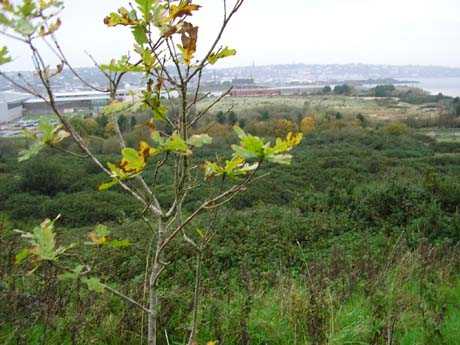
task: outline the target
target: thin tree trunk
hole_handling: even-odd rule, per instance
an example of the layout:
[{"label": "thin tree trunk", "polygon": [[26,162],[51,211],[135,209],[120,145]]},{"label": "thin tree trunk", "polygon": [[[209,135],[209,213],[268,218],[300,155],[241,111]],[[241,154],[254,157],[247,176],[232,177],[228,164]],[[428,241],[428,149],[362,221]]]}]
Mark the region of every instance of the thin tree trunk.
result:
[{"label": "thin tree trunk", "polygon": [[156,262],[152,270],[151,281],[149,288],[149,308],[150,312],[148,316],[148,345],[156,345],[157,331],[157,324],[159,304],[158,297],[156,289],[155,282],[152,283],[154,276],[158,274],[159,270],[157,266]]},{"label": "thin tree trunk", "polygon": [[192,326],[188,342],[188,345],[192,345],[196,343],[195,340],[197,329],[199,301],[201,274],[202,255],[201,251],[198,254],[195,275],[194,300],[193,301],[193,313]]},{"label": "thin tree trunk", "polygon": [[156,283],[161,272],[160,254],[159,252],[164,235],[165,231],[165,225],[163,219],[159,219],[158,224],[158,234],[156,250],[154,261],[150,277],[149,284],[149,309],[150,311],[148,315],[148,345],[157,345],[157,337],[158,319],[160,304],[158,296]]}]

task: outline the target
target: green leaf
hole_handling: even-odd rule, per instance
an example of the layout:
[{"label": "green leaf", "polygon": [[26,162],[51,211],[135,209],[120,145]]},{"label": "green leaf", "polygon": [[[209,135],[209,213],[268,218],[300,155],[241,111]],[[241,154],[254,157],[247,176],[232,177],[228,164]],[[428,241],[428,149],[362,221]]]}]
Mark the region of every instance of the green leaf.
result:
[{"label": "green leaf", "polygon": [[137,44],[141,45],[141,46],[147,43],[148,43],[147,31],[143,25],[137,25],[133,27],[132,32],[134,38]]},{"label": "green leaf", "polygon": [[0,25],[9,26],[11,25],[11,22],[10,21],[4,14],[0,13]]},{"label": "green leaf", "polygon": [[77,280],[83,270],[84,266],[82,265],[78,265],[70,272],[66,272],[58,276],[59,279],[62,280]]},{"label": "green leaf", "polygon": [[103,283],[97,278],[93,277],[94,278],[88,278],[83,281],[86,283],[89,290],[98,293],[102,293],[105,291],[105,287]]},{"label": "green leaf", "polygon": [[34,253],[42,260],[55,261],[57,257],[55,249],[56,245],[55,237],[55,233],[53,231],[53,226],[46,220],[39,228],[35,228],[33,232],[34,234],[36,245],[34,249]]},{"label": "green leaf", "polygon": [[127,55],[123,55],[120,59],[116,60],[117,59],[112,59],[109,64],[101,64],[100,67],[102,70],[114,73],[135,72],[142,72],[144,71],[142,67],[131,64]]},{"label": "green leaf", "polygon": [[188,139],[188,144],[191,146],[197,147],[199,148],[205,145],[211,144],[213,140],[208,134],[202,134],[200,135],[194,135]]},{"label": "green leaf", "polygon": [[95,231],[96,235],[100,237],[105,236],[106,236],[110,235],[110,231],[107,226],[99,224],[100,225],[97,225],[94,231]]},{"label": "green leaf", "polygon": [[15,259],[16,264],[19,265],[30,255],[30,252],[28,248],[25,248],[16,254]]},{"label": "green leaf", "polygon": [[233,56],[237,54],[237,52],[235,49],[231,49],[227,47],[226,47],[216,52],[218,53],[212,53],[208,58],[208,62],[213,65],[217,63],[220,59]]},{"label": "green leaf", "polygon": [[155,2],[154,0],[135,0],[138,5],[138,7],[144,18],[144,20],[148,22],[150,18],[150,14],[152,9]]},{"label": "green leaf", "polygon": [[25,17],[29,17],[34,11],[36,8],[35,3],[31,0],[24,0],[22,4],[19,8],[20,13]]},{"label": "green leaf", "polygon": [[165,119],[167,111],[167,107],[163,105],[159,105],[158,107],[154,108],[153,109],[153,116],[155,120],[162,121]]},{"label": "green leaf", "polygon": [[168,6],[166,2],[162,3],[160,2],[156,2],[153,7],[151,15],[151,20],[156,27],[161,29],[169,24],[169,20],[170,22],[168,13],[166,13],[167,7]]},{"label": "green leaf", "polygon": [[16,31],[24,36],[28,36],[33,34],[36,30],[36,28],[27,20],[23,18],[20,18],[20,19],[14,22],[13,24]]},{"label": "green leaf", "polygon": [[0,65],[2,65],[8,63],[12,61],[11,57],[9,55],[8,48],[6,47],[2,47],[0,50]]},{"label": "green leaf", "polygon": [[254,170],[258,168],[259,163],[251,164],[246,163],[244,159],[239,156],[235,156],[230,161],[226,161],[225,166],[220,166],[216,163],[206,162],[205,167],[205,177],[208,178],[219,176],[226,176],[231,178],[235,178],[246,175],[249,172]]},{"label": "green leaf", "polygon": [[238,156],[240,156],[245,159],[264,159],[264,152],[266,144],[262,139],[256,136],[250,135],[245,133],[242,129],[235,125],[234,129],[236,133],[240,139],[240,145],[232,145],[232,148]]},{"label": "green leaf", "polygon": [[54,225],[55,221],[59,218],[59,216],[54,220],[47,219],[38,226],[33,229],[32,233],[24,232],[17,230],[17,232],[21,233],[21,237],[27,240],[31,247],[27,250],[29,251],[29,255],[33,256],[35,260],[40,261],[56,261],[59,257],[62,254],[69,248],[57,247],[55,238]]},{"label": "green leaf", "polygon": [[188,145],[187,144],[177,132],[174,132],[162,146],[162,150],[169,152],[171,152],[184,155],[189,155],[192,153],[189,149]]},{"label": "green leaf", "polygon": [[28,160],[37,155],[45,146],[42,142],[35,142],[32,146],[25,150],[20,151],[19,154],[18,161],[21,162]]},{"label": "green leaf", "polygon": [[41,135],[37,135],[29,131],[25,131],[25,136],[29,139],[34,140],[34,142],[28,149],[21,151],[18,159],[20,163],[21,162],[29,159],[37,155],[44,147],[48,145],[53,146],[59,143],[70,135],[67,131],[63,130],[61,125],[53,126],[49,121],[43,120],[39,122],[38,130]]},{"label": "green leaf", "polygon": [[118,184],[118,182],[115,178],[114,180],[107,182],[101,184],[98,188],[99,191],[106,191],[110,189],[112,187]]},{"label": "green leaf", "polygon": [[302,133],[292,134],[294,133],[289,133],[285,139],[276,138],[275,145],[271,146],[270,143],[265,143],[264,140],[258,137],[247,134],[239,127],[235,127],[234,129],[240,139],[240,145],[232,145],[232,148],[237,155],[247,160],[254,159],[261,160],[259,161],[266,160],[278,164],[282,164],[287,165],[291,163],[292,156],[288,154],[293,148],[299,145],[303,137]]}]

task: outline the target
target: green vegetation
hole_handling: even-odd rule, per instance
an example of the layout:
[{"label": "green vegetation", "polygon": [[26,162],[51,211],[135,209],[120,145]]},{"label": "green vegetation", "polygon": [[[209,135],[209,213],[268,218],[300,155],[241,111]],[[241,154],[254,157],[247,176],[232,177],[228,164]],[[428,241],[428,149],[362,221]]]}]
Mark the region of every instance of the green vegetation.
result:
[{"label": "green vegetation", "polygon": [[[251,191],[234,199],[219,215],[215,222],[216,234],[203,261],[202,304],[199,310],[200,324],[198,344],[217,339],[226,344],[250,343],[255,344],[386,344],[390,341],[396,344],[455,344],[459,341],[457,309],[460,302],[460,287],[458,259],[460,186],[458,181],[460,144],[451,144],[447,156],[444,145],[402,126],[363,128],[345,120],[330,120],[319,124],[295,152],[297,158],[291,167],[281,169],[268,164],[261,173],[271,175],[255,183]],[[111,240],[126,241],[132,245],[119,248],[86,246],[77,254],[90,261],[98,258],[93,273],[110,281],[113,286],[141,300],[143,293],[144,258],[138,254],[149,244],[142,240],[152,231],[145,223],[137,220],[136,209],[120,189],[102,193],[95,191],[104,176],[80,158],[68,159],[63,153],[47,150],[27,163],[18,164],[15,156],[21,148],[9,140],[9,155],[2,155],[0,189],[3,214],[1,239],[2,253],[2,297],[15,303],[2,303],[0,340],[7,345],[21,340],[29,344],[39,344],[44,338],[50,344],[122,344],[139,341],[142,319],[140,312],[108,294],[98,295],[59,277],[58,272],[51,267],[45,272],[47,279],[22,279],[28,265],[14,263],[14,257],[21,249],[21,240],[12,230],[36,223],[44,217],[63,216],[56,223],[58,240],[63,244],[83,241],[99,222],[109,226]],[[182,257],[181,264],[168,268],[168,277],[161,285],[161,297],[166,308],[159,321],[166,326],[169,342],[183,342],[192,309],[186,302],[191,296],[195,256],[185,243],[167,255]],[[202,151],[203,158],[226,154],[218,145],[210,145]],[[194,223],[198,228],[213,221],[205,214]],[[191,210],[199,196],[195,194],[184,207]],[[166,170],[160,177],[161,185],[169,183]],[[50,172],[43,169],[44,162],[49,162]],[[163,335],[159,343],[167,343]],[[103,160],[115,160],[106,155]],[[147,182],[154,176],[146,175]]]}]

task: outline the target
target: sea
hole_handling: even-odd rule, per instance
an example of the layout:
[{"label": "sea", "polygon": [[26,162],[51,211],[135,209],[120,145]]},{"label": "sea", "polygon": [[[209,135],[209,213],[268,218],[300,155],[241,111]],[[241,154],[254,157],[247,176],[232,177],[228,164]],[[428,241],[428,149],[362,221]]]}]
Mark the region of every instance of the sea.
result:
[{"label": "sea", "polygon": [[437,94],[441,93],[447,96],[460,97],[460,78],[454,77],[446,77],[442,78],[409,78],[412,81],[416,81],[417,83],[406,85],[417,87],[425,90],[433,94]]}]

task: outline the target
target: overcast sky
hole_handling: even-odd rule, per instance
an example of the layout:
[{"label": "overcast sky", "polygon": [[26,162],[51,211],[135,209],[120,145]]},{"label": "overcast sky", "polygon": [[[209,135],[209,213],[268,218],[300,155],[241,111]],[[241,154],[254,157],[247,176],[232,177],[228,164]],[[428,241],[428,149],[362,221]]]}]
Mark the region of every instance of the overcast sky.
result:
[{"label": "overcast sky", "polygon": [[[238,49],[238,56],[227,60],[221,67],[248,65],[254,62],[258,65],[284,63],[347,63],[440,65],[460,67],[460,0],[254,0],[246,0],[245,4],[231,25],[222,43]],[[59,38],[70,60],[77,66],[92,65],[83,51],[90,51],[100,62],[127,52],[131,44],[130,32],[122,28],[106,28],[103,23],[104,16],[110,11],[127,4],[129,0],[66,0],[66,8],[62,16],[63,26],[59,33]],[[201,26],[200,35],[202,48],[213,36],[222,16],[221,0],[201,0],[204,9],[192,20]],[[8,66],[8,70],[30,69],[31,65],[28,50],[3,38],[10,47],[15,61]]]}]

